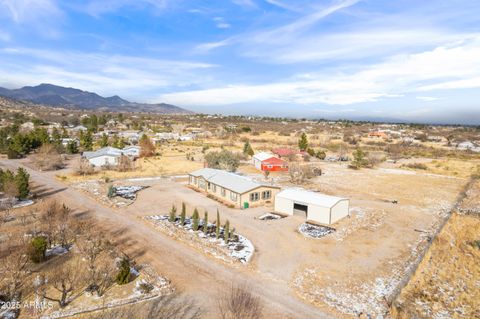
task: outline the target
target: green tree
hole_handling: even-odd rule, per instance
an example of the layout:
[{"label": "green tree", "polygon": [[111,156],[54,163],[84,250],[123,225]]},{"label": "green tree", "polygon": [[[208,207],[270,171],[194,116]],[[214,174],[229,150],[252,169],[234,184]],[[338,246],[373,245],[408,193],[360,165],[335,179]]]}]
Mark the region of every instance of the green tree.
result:
[{"label": "green tree", "polygon": [[298,145],[300,150],[302,151],[306,151],[308,148],[308,142],[307,135],[304,133],[303,132],[299,140]]},{"label": "green tree", "polygon": [[208,211],[205,211],[204,216],[203,231],[206,235],[208,232]]},{"label": "green tree", "polygon": [[102,137],[100,141],[100,147],[107,147],[109,144],[108,135],[104,133],[103,132]]},{"label": "green tree", "polygon": [[230,225],[229,220],[227,220],[224,226],[224,239],[225,243],[228,243],[230,239]]},{"label": "green tree", "polygon": [[180,225],[184,226],[185,225],[186,213],[186,206],[184,202],[182,202],[182,208],[180,218]]},{"label": "green tree", "polygon": [[176,217],[176,213],[177,209],[174,204],[173,206],[172,204],[172,207],[169,213],[169,221],[173,223],[174,221],[175,223]]},{"label": "green tree", "polygon": [[326,152],[321,150],[320,150],[316,152],[315,157],[319,159],[324,160],[326,157]]},{"label": "green tree", "polygon": [[39,236],[32,239],[28,248],[28,254],[29,256],[31,261],[35,263],[39,263],[45,260],[45,256],[47,247],[47,242],[46,238],[42,236]]},{"label": "green tree", "polygon": [[17,173],[15,176],[15,180],[18,190],[18,197],[19,199],[23,199],[27,198],[30,192],[29,181],[30,176],[29,175],[24,168],[20,167],[17,169]]},{"label": "green tree", "polygon": [[62,137],[59,131],[55,126],[52,131],[52,140],[53,144],[58,145],[62,144],[61,143],[61,139]]},{"label": "green tree", "polygon": [[93,146],[93,136],[91,130],[87,130],[87,131],[85,134],[82,130],[80,133],[80,144],[85,151],[91,151]]},{"label": "green tree", "polygon": [[243,154],[250,156],[253,156],[254,155],[254,151],[249,141],[247,140],[244,145],[243,150]]},{"label": "green tree", "polygon": [[130,269],[130,262],[128,258],[124,257],[121,261],[120,264],[119,271],[116,277],[116,280],[117,284],[121,285],[129,283],[130,279],[130,274],[131,270]]},{"label": "green tree", "polygon": [[207,153],[205,156],[205,160],[207,163],[209,168],[222,169],[234,172],[238,168],[240,163],[239,156],[230,151],[226,150],[222,150],[219,152],[215,151]]},{"label": "green tree", "polygon": [[216,227],[216,238],[219,239],[220,237],[220,227],[221,223],[219,211],[217,208],[217,212]]},{"label": "green tree", "polygon": [[115,195],[115,187],[113,185],[109,185],[107,192],[107,197],[110,198],[114,197]]},{"label": "green tree", "polygon": [[70,141],[67,144],[66,150],[68,154],[75,154],[79,152],[77,144],[78,143],[74,140]]},{"label": "green tree", "polygon": [[353,160],[350,166],[351,168],[358,169],[362,167],[364,167],[368,165],[368,158],[367,160],[368,153],[359,148],[357,148],[353,153]]},{"label": "green tree", "polygon": [[192,229],[195,231],[197,231],[199,226],[199,214],[197,208],[195,208],[192,217]]}]

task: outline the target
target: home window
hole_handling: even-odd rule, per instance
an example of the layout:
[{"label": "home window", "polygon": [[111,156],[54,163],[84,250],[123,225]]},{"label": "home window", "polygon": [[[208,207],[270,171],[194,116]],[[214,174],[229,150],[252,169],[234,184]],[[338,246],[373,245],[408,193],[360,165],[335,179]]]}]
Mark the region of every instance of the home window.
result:
[{"label": "home window", "polygon": [[273,165],[269,165],[266,167],[270,168],[273,168]]},{"label": "home window", "polygon": [[225,188],[221,188],[221,195],[225,197],[226,195],[226,193]]},{"label": "home window", "polygon": [[214,183],[212,186],[212,190],[215,194],[216,192],[216,186]]},{"label": "home window", "polygon": [[237,201],[237,194],[233,192],[231,192],[230,195],[230,199],[233,201]]},{"label": "home window", "polygon": [[211,184],[209,181],[207,184],[208,190],[212,189],[211,188]]},{"label": "home window", "polygon": [[271,191],[263,191],[262,194],[262,199],[266,200],[271,198]]},{"label": "home window", "polygon": [[250,196],[250,201],[255,201],[259,200],[259,193],[257,192],[253,193],[251,193]]}]

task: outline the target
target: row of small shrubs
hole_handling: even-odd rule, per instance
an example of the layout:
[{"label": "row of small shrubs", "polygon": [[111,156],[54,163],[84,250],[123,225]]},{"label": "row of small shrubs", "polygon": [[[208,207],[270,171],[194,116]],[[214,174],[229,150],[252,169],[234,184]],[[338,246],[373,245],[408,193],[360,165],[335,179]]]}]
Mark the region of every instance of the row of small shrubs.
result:
[{"label": "row of small shrubs", "polygon": [[[215,237],[218,239],[223,236],[224,241],[227,243],[234,237],[235,228],[231,228],[229,220],[227,219],[222,229],[221,225],[220,214],[217,208],[217,213],[216,220],[214,224]],[[190,218],[192,225],[192,230],[195,231],[201,230],[205,235],[210,234],[214,230],[208,227],[208,211],[204,212],[203,224],[200,226],[200,216],[197,208],[195,208]],[[185,203],[182,203],[182,207],[180,215],[177,218],[177,209],[174,204],[170,210],[168,220],[172,223],[179,222],[179,225],[184,226],[186,221],[186,207]]]}]

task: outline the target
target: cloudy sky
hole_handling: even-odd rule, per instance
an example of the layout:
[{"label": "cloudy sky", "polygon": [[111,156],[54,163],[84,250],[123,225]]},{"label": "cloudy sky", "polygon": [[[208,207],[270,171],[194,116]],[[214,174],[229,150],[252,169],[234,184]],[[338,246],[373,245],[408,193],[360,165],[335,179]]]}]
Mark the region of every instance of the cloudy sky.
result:
[{"label": "cloudy sky", "polygon": [[0,86],[12,88],[43,83],[50,83],[93,91],[105,96],[117,94],[127,99],[140,102],[168,102],[199,112],[329,118],[367,118],[480,124],[480,1],[466,0],[393,1],[377,0],[217,0],[0,0]]}]

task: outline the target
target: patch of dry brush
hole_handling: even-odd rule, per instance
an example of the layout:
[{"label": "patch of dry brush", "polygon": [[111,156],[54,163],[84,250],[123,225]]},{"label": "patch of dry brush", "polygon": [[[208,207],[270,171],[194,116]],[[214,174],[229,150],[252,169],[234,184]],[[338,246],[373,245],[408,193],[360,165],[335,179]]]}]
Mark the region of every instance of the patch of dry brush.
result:
[{"label": "patch of dry brush", "polygon": [[421,263],[417,271],[402,292],[391,313],[397,318],[429,318],[433,317],[452,318],[480,318],[480,268],[479,264],[480,256],[480,219],[472,216],[463,216],[454,214],[434,242]]}]

